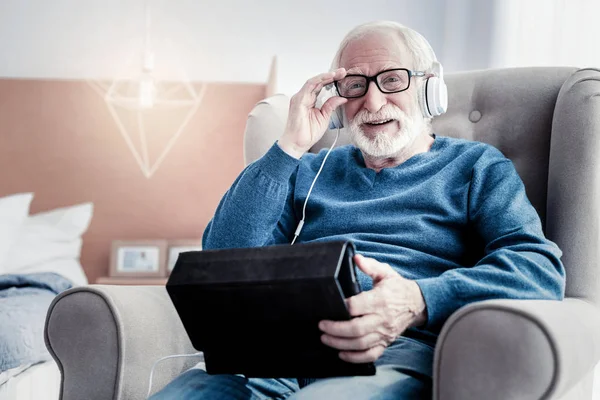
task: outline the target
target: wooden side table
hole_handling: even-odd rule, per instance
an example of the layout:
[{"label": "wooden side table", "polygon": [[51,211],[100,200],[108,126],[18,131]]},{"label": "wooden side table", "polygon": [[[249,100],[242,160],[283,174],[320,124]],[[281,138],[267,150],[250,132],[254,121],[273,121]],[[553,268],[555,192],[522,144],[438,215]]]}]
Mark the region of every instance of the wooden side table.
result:
[{"label": "wooden side table", "polygon": [[96,280],[95,284],[110,285],[158,285],[162,286],[166,285],[168,278],[147,278],[125,277],[101,277]]}]

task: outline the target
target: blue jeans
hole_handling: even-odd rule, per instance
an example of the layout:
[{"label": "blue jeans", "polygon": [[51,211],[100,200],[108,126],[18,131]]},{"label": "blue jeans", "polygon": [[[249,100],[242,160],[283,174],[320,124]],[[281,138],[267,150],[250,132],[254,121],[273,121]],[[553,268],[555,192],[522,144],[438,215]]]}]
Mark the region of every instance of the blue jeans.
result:
[{"label": "blue jeans", "polygon": [[175,399],[189,400],[212,399],[250,400],[283,399],[297,400],[340,399],[375,399],[379,400],[432,399],[432,369],[434,348],[410,338],[399,337],[376,362],[377,371],[375,376],[329,378],[312,380],[285,378],[247,378],[236,375],[210,375],[200,368],[195,367],[185,372],[175,379],[159,392],[152,396],[150,400]]}]

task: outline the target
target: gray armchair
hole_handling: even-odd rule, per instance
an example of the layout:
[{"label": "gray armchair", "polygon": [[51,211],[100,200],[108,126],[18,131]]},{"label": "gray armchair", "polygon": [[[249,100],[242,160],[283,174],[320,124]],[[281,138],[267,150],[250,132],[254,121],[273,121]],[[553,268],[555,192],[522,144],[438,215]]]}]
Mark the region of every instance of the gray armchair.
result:
[{"label": "gray armchair", "polygon": [[[597,309],[600,293],[600,76],[600,70],[563,68],[528,68],[470,72],[448,75],[450,109],[447,114],[434,120],[434,130],[441,135],[458,137],[491,143],[512,159],[525,184],[530,200],[540,215],[547,235],[562,248],[567,272],[567,297],[564,301],[492,300],[471,304],[457,311],[446,323],[439,337],[434,364],[434,398],[442,400],[519,399],[591,399],[594,367],[600,359],[600,314]],[[46,344],[62,372],[61,399],[143,399],[146,393],[150,370],[154,361],[165,355],[195,353],[163,287],[124,287],[92,285],[73,289],[58,296],[49,309],[46,326]],[[259,103],[249,115],[245,139],[246,163],[262,155],[282,132],[287,116],[288,98],[279,94]],[[153,393],[199,360],[173,359],[162,362],[155,373]],[[327,134],[313,150],[329,145],[333,138]]]}]

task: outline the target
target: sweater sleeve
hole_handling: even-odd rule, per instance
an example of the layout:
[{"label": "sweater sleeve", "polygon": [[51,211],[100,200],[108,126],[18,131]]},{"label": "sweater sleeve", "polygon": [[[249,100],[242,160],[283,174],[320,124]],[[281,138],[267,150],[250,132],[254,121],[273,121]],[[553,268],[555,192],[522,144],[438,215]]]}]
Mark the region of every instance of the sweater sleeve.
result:
[{"label": "sweater sleeve", "polygon": [[496,157],[490,162],[477,162],[473,171],[469,195],[468,223],[484,244],[483,256],[474,266],[449,270],[439,276],[417,280],[427,305],[428,320],[425,329],[438,332],[451,314],[459,308],[471,302],[500,298],[513,299],[563,299],[565,286],[565,271],[560,258],[562,253],[556,245],[545,238],[539,216],[527,198],[524,186],[511,161],[503,157]]},{"label": "sweater sleeve", "polygon": [[215,213],[204,232],[203,239],[203,249],[209,249],[255,247],[288,242],[294,231],[296,221],[293,209],[293,184],[299,161],[286,153],[275,143],[262,158],[247,166],[237,178],[221,200]]}]

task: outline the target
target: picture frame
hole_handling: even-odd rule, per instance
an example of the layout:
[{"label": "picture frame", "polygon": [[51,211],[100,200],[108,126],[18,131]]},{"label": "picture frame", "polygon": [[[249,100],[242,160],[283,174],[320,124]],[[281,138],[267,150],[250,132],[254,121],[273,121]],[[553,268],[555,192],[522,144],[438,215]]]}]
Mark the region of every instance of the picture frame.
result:
[{"label": "picture frame", "polygon": [[181,240],[175,240],[169,241],[168,246],[168,251],[166,267],[166,272],[167,276],[169,276],[174,267],[178,257],[181,252],[192,251],[202,251],[202,243],[201,239],[183,239]]},{"label": "picture frame", "polygon": [[134,240],[130,241],[120,240],[114,240],[111,245],[111,253],[109,275],[111,277],[130,277],[149,278],[164,277],[165,273],[167,241],[163,240]]}]

